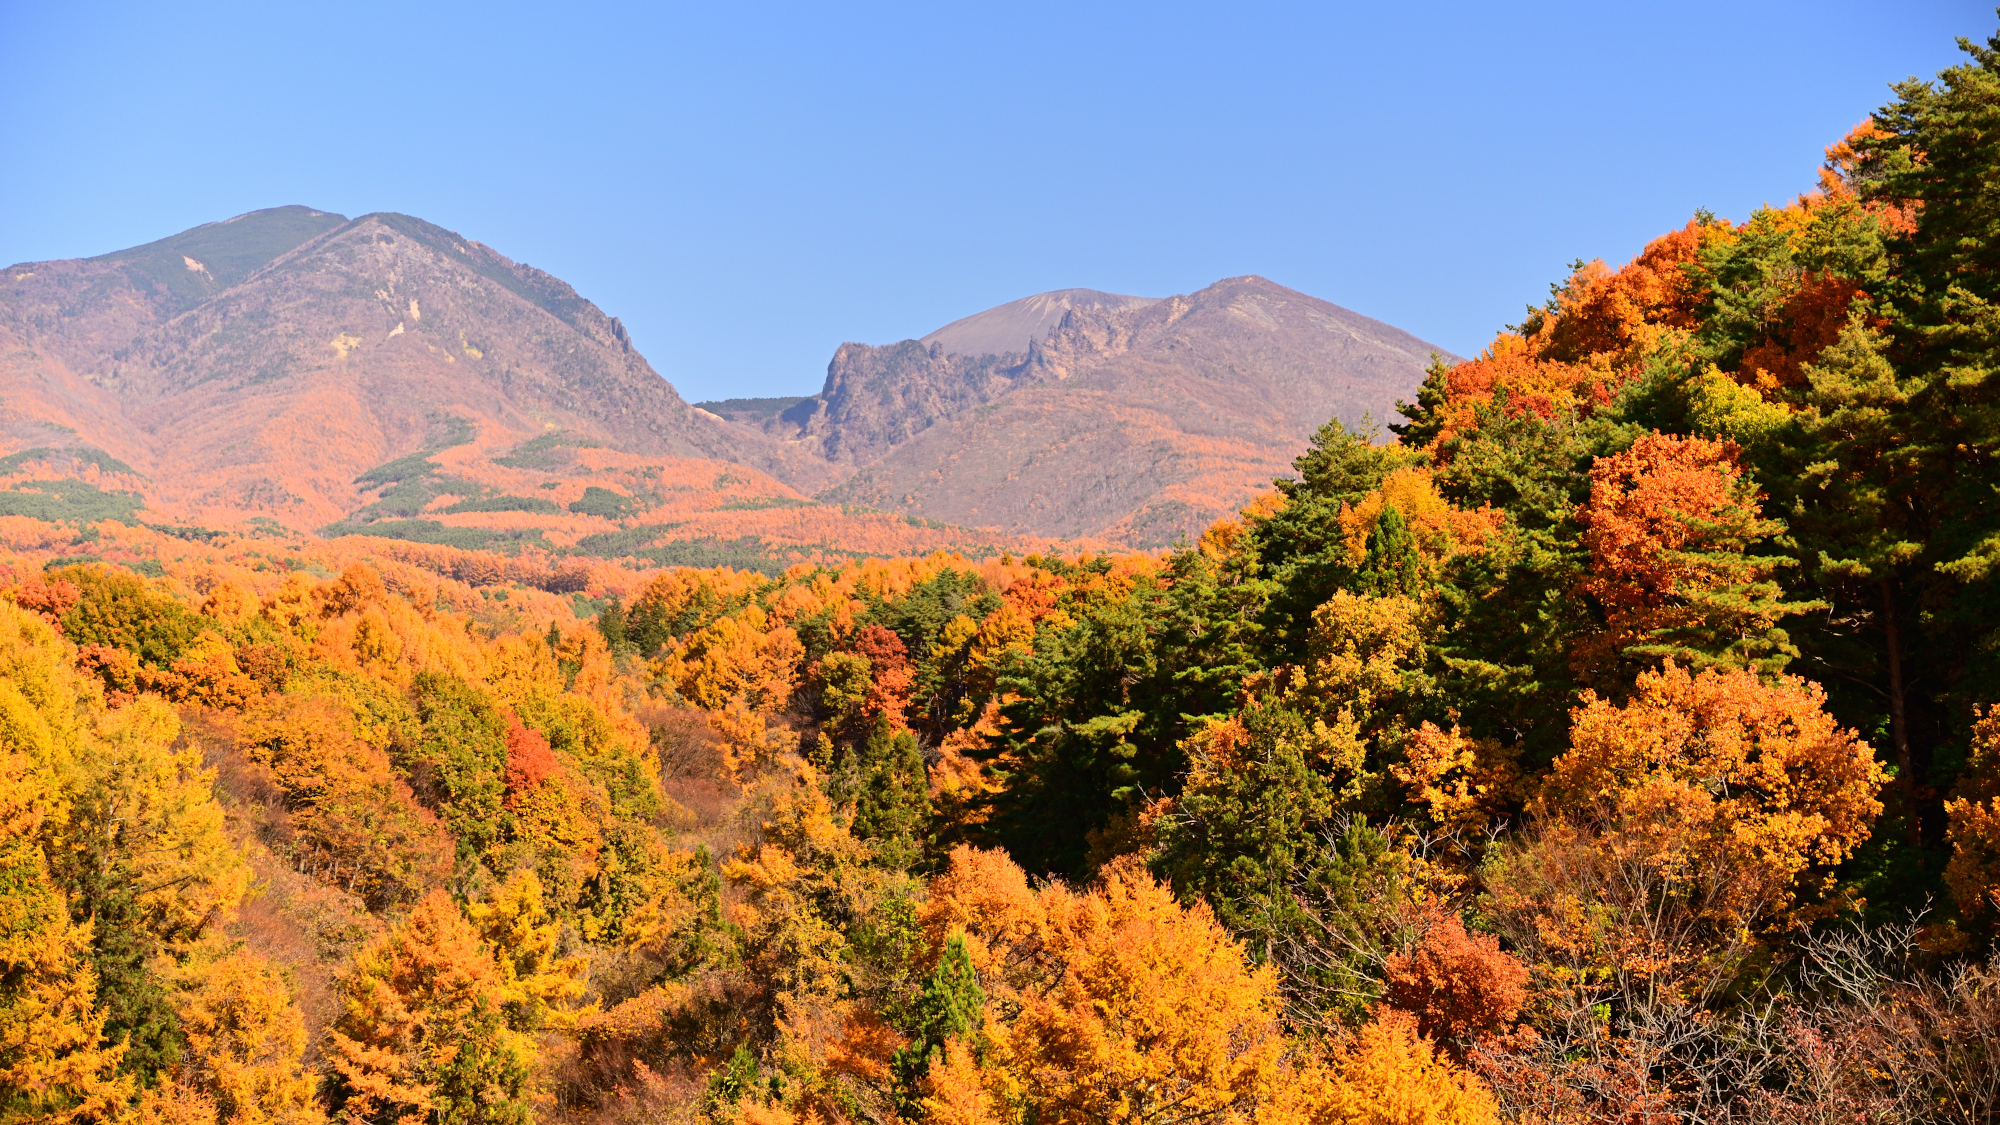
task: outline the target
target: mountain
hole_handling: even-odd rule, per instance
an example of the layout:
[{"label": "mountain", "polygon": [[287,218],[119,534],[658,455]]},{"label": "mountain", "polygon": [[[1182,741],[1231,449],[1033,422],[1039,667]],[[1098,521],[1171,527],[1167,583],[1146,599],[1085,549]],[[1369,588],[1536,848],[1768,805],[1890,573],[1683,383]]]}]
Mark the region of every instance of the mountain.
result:
[{"label": "mountain", "polygon": [[313,237],[344,224],[344,216],[300,206],[290,206],[249,213],[223,222],[208,223],[155,242],[91,258],[89,262],[117,264],[128,279],[143,279],[161,308],[173,313],[183,312],[247,278],[251,273]]},{"label": "mountain", "polygon": [[[1018,301],[958,322],[924,339],[880,347],[846,343],[836,352],[821,393],[763,421],[762,432],[814,453],[841,474],[818,498],[1010,533],[1109,538],[1148,548],[1192,536],[1284,473],[1317,427],[1335,415],[1350,425],[1393,418],[1396,400],[1412,398],[1431,356],[1443,351],[1396,328],[1257,277],[1240,277],[1180,297],[1083,301],[1071,290]],[[1021,352],[973,356],[951,351],[943,336],[959,324],[1027,324],[1026,312],[1069,299],[1056,326]]]},{"label": "mountain", "polygon": [[0,330],[39,355],[31,367],[9,363],[15,381],[33,370],[63,401],[24,420],[11,386],[9,429],[40,422],[100,436],[96,443],[156,482],[161,498],[198,508],[257,510],[315,525],[339,518],[358,500],[357,474],[422,444],[428,426],[443,414],[464,418],[485,434],[522,441],[552,430],[584,432],[638,452],[734,460],[735,442],[682,401],[633,349],[622,326],[557,279],[420,219],[385,213],[354,218],[283,207],[211,225],[151,245],[93,259],[14,266],[0,295]]},{"label": "mountain", "polygon": [[1195,534],[1285,471],[1327,417],[1386,419],[1416,388],[1434,348],[1402,331],[1257,277],[1231,278],[1195,293],[1158,300],[1075,289],[1033,295],[954,322],[919,340],[838,348],[819,393],[802,399],[731,399],[691,406],[646,362],[620,323],[558,279],[457,233],[400,213],[343,216],[302,206],[259,211],[95,258],[20,264],[0,275],[0,514],[78,525],[103,517],[217,528],[265,518],[296,531],[370,535],[463,547],[581,552],[664,561],[694,557],[773,568],[788,560],[938,549],[1016,549],[1031,541],[1102,539],[1150,548]]},{"label": "mountain", "polygon": [[920,338],[920,344],[941,346],[946,354],[973,356],[1025,353],[1030,345],[1045,338],[1072,309],[1103,311],[1142,307],[1153,303],[1158,299],[1113,294],[1087,289],[1067,289],[1038,294],[1007,303],[961,319]]},{"label": "mountain", "polygon": [[451,231],[403,214],[379,213],[352,219],[300,206],[254,212],[100,258],[14,265],[0,279],[0,467],[0,515],[145,510],[187,524],[225,526],[264,516],[296,530],[386,535],[459,545],[571,547],[596,535],[600,549],[657,550],[661,541],[705,536],[744,554],[773,532],[786,550],[847,552],[987,545],[992,537],[937,532],[895,515],[854,522],[768,474],[824,481],[824,462],[688,405],[634,348],[623,326],[562,281]]},{"label": "mountain", "polygon": [[940,344],[925,345],[913,340],[883,347],[849,343],[841,346],[830,363],[823,391],[764,421],[763,431],[822,458],[835,482],[941,421],[987,402],[1012,390],[1020,374],[1021,354],[967,356],[946,354]]}]

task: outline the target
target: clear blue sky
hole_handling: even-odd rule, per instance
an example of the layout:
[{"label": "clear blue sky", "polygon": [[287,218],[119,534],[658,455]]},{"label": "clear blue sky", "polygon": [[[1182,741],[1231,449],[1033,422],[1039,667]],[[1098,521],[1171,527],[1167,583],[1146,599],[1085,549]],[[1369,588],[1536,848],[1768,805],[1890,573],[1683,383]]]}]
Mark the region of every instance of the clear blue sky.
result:
[{"label": "clear blue sky", "polygon": [[1158,296],[1252,272],[1378,318],[1468,355],[1582,256],[1621,260],[1701,206],[1733,218],[1809,187],[1822,149],[1886,98],[1888,82],[1955,62],[1954,36],[1987,37],[1998,22],[1989,0],[1498,3],[776,5],[772,4],[56,4],[1,0],[0,262],[99,254],[255,208],[298,202],[351,215],[386,209],[422,216],[562,277],[629,326],[641,350],[688,398],[811,393],[840,341],[891,342],[1018,296],[1071,285]]}]

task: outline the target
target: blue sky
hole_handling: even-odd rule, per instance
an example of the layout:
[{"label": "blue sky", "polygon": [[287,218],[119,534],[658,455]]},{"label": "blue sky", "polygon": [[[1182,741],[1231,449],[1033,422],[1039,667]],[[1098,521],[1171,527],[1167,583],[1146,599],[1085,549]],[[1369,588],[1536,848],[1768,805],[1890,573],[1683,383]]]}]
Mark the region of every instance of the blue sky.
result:
[{"label": "blue sky", "polygon": [[1955,62],[1954,36],[1985,39],[1999,22],[1989,1],[1584,3],[715,5],[635,4],[53,4],[0,0],[0,152],[0,262],[94,255],[256,208],[298,202],[351,215],[384,209],[419,215],[559,275],[629,326],[640,349],[689,398],[812,393],[840,341],[893,342],[1019,295],[1072,285],[1159,296],[1254,272],[1471,354],[1581,256],[1621,260],[1701,206],[1733,218],[1809,187],[1822,149],[1888,96],[1887,83]]}]

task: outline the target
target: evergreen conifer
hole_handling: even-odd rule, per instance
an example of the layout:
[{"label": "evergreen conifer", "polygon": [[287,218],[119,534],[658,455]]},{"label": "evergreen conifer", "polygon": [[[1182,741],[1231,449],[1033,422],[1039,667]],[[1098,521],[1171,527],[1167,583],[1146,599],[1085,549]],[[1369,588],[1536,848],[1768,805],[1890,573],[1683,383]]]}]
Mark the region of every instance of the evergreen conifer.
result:
[{"label": "evergreen conifer", "polygon": [[919,1106],[918,1083],[943,1056],[946,1042],[972,1037],[983,1025],[986,996],[979,982],[962,934],[953,934],[947,939],[944,950],[917,1003],[916,1028],[910,1043],[892,1056],[891,1067],[896,1077],[898,1103],[907,1113]]}]

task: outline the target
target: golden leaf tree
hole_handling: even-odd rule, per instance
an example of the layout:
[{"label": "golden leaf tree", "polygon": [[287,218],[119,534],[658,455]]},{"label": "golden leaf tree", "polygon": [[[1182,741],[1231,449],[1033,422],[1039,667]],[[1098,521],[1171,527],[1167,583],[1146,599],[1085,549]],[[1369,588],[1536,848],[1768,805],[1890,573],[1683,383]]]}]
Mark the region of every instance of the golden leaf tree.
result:
[{"label": "golden leaf tree", "polygon": [[332,1105],[340,1121],[373,1125],[522,1125],[529,1120],[528,1083],[533,1048],[505,1023],[506,993],[494,960],[455,903],[442,892],[432,892],[399,924],[362,951],[340,983],[345,1006],[328,1033],[327,1055],[332,1069]]}]

